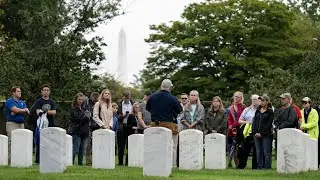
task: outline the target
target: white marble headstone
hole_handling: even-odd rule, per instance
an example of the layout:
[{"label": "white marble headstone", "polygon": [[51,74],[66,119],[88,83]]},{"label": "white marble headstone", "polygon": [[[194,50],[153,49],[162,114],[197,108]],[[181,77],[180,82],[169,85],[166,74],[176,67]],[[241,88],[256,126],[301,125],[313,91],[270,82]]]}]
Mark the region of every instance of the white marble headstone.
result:
[{"label": "white marble headstone", "polygon": [[49,128],[45,128],[40,131],[40,173],[63,173],[66,169],[66,130],[56,127],[47,127]]},{"label": "white marble headstone", "polygon": [[4,135],[0,135],[0,166],[4,165],[8,165],[8,137]]},{"label": "white marble headstone", "polygon": [[218,133],[212,133],[205,136],[205,168],[208,169],[226,169],[226,139],[225,135]]},{"label": "white marble headstone", "polygon": [[166,128],[162,127],[152,127],[144,130],[144,149],[143,172],[143,176],[152,176],[169,177],[172,171],[173,148],[172,131]]},{"label": "white marble headstone", "polygon": [[67,134],[66,137],[66,166],[70,166],[73,165],[73,147],[72,136]]},{"label": "white marble headstone", "polygon": [[142,134],[133,134],[128,137],[128,166],[133,167],[143,167],[143,157],[144,135]]},{"label": "white marble headstone", "polygon": [[95,169],[114,169],[115,167],[115,132],[111,130],[104,129],[94,130],[92,137],[92,167]]},{"label": "white marble headstone", "polygon": [[11,132],[11,167],[28,167],[32,166],[32,162],[33,144],[33,132],[29,130],[25,129],[17,129]]},{"label": "white marble headstone", "polygon": [[305,155],[306,137],[300,130],[292,128],[285,128],[287,129],[282,129],[278,131],[277,136],[277,168],[277,172],[282,173],[295,173],[302,172],[305,168]]},{"label": "white marble headstone", "polygon": [[318,140],[310,138],[308,144],[307,148],[309,149],[310,157],[309,155],[310,159],[309,170],[316,171],[318,170]]},{"label": "white marble headstone", "polygon": [[203,168],[203,132],[198,130],[192,129],[186,129],[188,130],[184,130],[179,133],[179,169],[186,170],[199,170]]}]

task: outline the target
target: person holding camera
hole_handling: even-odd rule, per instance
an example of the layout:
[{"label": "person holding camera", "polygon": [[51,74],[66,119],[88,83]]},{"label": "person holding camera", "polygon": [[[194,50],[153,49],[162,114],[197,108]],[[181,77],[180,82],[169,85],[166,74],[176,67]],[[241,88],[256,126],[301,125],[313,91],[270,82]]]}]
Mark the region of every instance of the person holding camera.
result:
[{"label": "person holding camera", "polygon": [[[118,165],[123,165],[123,160],[124,152],[127,142],[127,131],[128,119],[130,112],[132,112],[134,102],[131,100],[131,92],[127,90],[123,94],[122,100],[120,102],[118,106],[119,106],[117,114],[118,114],[118,118],[117,135],[118,156]],[[126,164],[128,163],[128,159],[126,157]]]},{"label": "person holding camera", "polygon": [[78,93],[74,98],[72,104],[72,106],[70,116],[71,123],[70,124],[68,131],[69,134],[72,135],[73,149],[73,165],[76,156],[78,153],[78,165],[83,165],[83,157],[86,145],[87,140],[89,136],[89,122],[91,117],[91,113],[84,105],[84,97],[85,97],[82,93]]}]

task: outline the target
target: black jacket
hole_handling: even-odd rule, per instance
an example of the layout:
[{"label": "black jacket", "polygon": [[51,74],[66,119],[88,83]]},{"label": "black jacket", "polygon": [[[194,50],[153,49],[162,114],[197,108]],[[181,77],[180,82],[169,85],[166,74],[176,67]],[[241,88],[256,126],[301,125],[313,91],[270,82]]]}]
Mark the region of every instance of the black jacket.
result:
[{"label": "black jacket", "polygon": [[276,129],[292,128],[296,128],[297,126],[298,118],[293,106],[291,106],[287,108],[286,109],[282,108],[277,109],[275,113],[275,122],[274,122]]},{"label": "black jacket", "polygon": [[268,108],[268,110],[262,113],[260,111],[261,107],[259,106],[256,111],[253,121],[252,128],[252,134],[255,135],[256,133],[260,133],[263,136],[267,136],[272,134],[272,124],[274,116],[274,113],[272,109],[270,108]]},{"label": "black jacket", "polygon": [[[123,121],[126,116],[124,114],[123,116],[122,108],[122,104],[123,100],[121,100],[118,104],[118,109],[117,113],[118,117],[118,123],[117,130],[121,131],[125,129],[124,128]],[[130,102],[132,105],[132,107],[134,103],[130,98]],[[131,113],[130,111],[129,113]]]},{"label": "black jacket", "polygon": [[129,114],[127,119],[127,123],[125,124],[123,123],[123,119],[122,119],[120,127],[119,124],[119,120],[118,123],[117,131],[123,131],[125,130],[132,133],[128,133],[131,134],[135,131],[131,128],[133,127],[137,127],[137,122],[138,118],[134,115],[133,114]]},{"label": "black jacket", "polygon": [[71,108],[70,119],[71,121],[68,132],[70,134],[75,134],[79,136],[89,137],[89,121],[90,119],[86,117],[84,112],[86,111],[86,108],[73,107]]}]

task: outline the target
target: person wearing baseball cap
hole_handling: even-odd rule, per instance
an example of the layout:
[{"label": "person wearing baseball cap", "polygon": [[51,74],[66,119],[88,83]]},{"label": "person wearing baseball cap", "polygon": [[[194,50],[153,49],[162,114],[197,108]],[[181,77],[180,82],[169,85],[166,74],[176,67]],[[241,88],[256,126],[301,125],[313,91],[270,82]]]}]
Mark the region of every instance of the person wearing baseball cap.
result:
[{"label": "person wearing baseball cap", "polygon": [[301,130],[306,133],[310,135],[310,137],[314,139],[318,139],[319,135],[318,122],[319,118],[318,114],[316,110],[312,108],[312,102],[310,98],[308,97],[304,97],[301,101],[303,108],[301,111],[302,117],[302,123],[300,127]]},{"label": "person wearing baseball cap", "polygon": [[283,93],[280,97],[283,99],[289,99],[290,101],[290,103],[294,108],[296,112],[298,119],[297,127],[295,128],[299,128],[302,121],[302,115],[299,107],[294,103],[294,99],[292,97],[290,93]]},{"label": "person wearing baseball cap", "polygon": [[291,105],[292,99],[291,94],[289,93],[282,93],[284,94],[280,95],[283,106],[277,111],[278,115],[274,122],[275,128],[276,131],[281,129],[288,128],[296,128],[298,123],[297,113],[296,112],[295,108]]},{"label": "person wearing baseball cap", "polygon": [[274,114],[270,101],[270,99],[267,95],[263,95],[259,97],[259,98],[261,102],[259,107],[258,107],[253,120],[252,131],[256,148],[257,160],[257,169],[261,169],[263,168],[267,169],[271,169],[271,163],[272,141],[273,138],[272,133],[272,125]]}]

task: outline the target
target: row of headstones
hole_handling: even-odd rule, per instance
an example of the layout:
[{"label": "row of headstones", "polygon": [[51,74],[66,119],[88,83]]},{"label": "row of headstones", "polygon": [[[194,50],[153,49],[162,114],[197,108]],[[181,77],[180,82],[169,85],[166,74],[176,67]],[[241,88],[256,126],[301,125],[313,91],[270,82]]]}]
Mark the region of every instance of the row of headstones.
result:
[{"label": "row of headstones", "polygon": [[[164,128],[156,128],[149,128],[142,134],[136,134],[128,136],[128,166],[135,167],[143,167],[147,172],[151,167],[151,171],[161,171],[160,169],[172,169],[173,144],[171,130]],[[196,130],[186,130],[179,133],[180,156],[179,169],[190,170],[202,169],[203,165],[203,132]],[[115,168],[114,144],[115,140],[114,132],[109,130],[97,130],[93,132],[92,162],[93,168],[106,169],[111,169]],[[205,140],[206,144],[206,159],[205,167],[208,169],[226,169],[226,153],[225,149],[226,145],[226,139],[224,135],[216,133],[214,134],[207,135]],[[150,173],[146,173],[147,176]]]},{"label": "row of headstones", "polygon": [[[146,128],[144,135],[131,135],[129,138],[129,166],[139,167],[143,167],[144,175],[151,176],[170,176],[172,167],[172,155],[173,144],[171,130],[164,128]],[[311,138],[307,135],[296,129],[285,129],[278,131],[277,172],[292,173],[318,169],[317,155],[317,141]],[[66,134],[66,130],[59,128],[48,128],[41,130],[40,140],[40,172],[44,173],[57,172],[63,172],[67,166],[72,164],[72,137]],[[179,165],[179,169],[191,170],[202,169],[203,165],[203,135],[201,131],[195,130],[186,130],[179,133],[179,146],[180,152]],[[110,169],[115,168],[115,158],[114,154],[115,135],[113,131],[107,130],[97,130],[93,132],[93,145],[92,152],[93,168]],[[11,167],[27,167],[32,165],[32,132],[24,129],[20,129],[12,132],[11,150]],[[226,165],[226,154],[225,150],[226,144],[226,138],[223,134],[214,133],[205,136],[205,168],[210,169],[225,169]],[[8,140],[6,136],[0,135],[0,165],[7,165]]]},{"label": "row of headstones", "polygon": [[[164,165],[171,170],[172,164],[172,153],[173,145],[171,131],[165,128],[151,128],[145,131],[145,135],[139,134],[132,135],[128,137],[129,166],[135,167],[150,167],[152,172],[152,166]],[[40,131],[40,172],[45,173],[56,172],[63,172],[67,166],[72,165],[72,137],[66,134],[66,130],[59,128],[47,128]],[[201,169],[203,165],[203,135],[201,131],[195,130],[185,130],[180,133],[180,169],[190,170]],[[115,168],[115,158],[114,153],[115,135],[113,131],[107,130],[95,130],[93,134],[92,156],[93,168],[104,169],[111,169]],[[28,167],[32,166],[32,144],[33,136],[32,131],[25,129],[16,129],[11,134],[11,167]],[[224,135],[220,134],[211,134],[206,136],[206,154],[205,167],[208,169],[225,169],[226,165],[225,157],[226,155],[225,150],[226,144]],[[2,134],[0,137],[0,165],[8,165],[8,138]],[[148,168],[145,173],[151,175],[154,173],[148,173]],[[171,146],[163,149],[166,145]]]},{"label": "row of headstones", "polygon": [[297,173],[312,170],[318,170],[318,140],[312,139],[309,134],[304,133],[297,129],[290,128],[284,129],[278,131],[277,135],[278,139],[277,146],[277,172],[282,173]]},{"label": "row of headstones", "polygon": [[[50,171],[60,171],[53,167],[61,161],[67,166],[72,165],[72,136],[66,134],[66,130],[59,128],[47,128],[41,131],[40,158],[40,164],[43,164],[47,166],[40,166],[40,171],[47,171],[46,168]],[[11,167],[28,167],[32,166],[33,138],[33,132],[29,130],[25,129],[18,129],[11,132],[11,161],[10,163]],[[0,165],[8,165],[8,137],[4,135],[0,135]],[[57,169],[65,169],[62,165]]]},{"label": "row of headstones", "polygon": [[[136,134],[129,136],[128,142],[129,160],[129,166],[140,167],[145,167],[150,166],[150,161],[154,159],[154,155],[159,157],[158,161],[162,160],[167,159],[168,155],[172,152],[172,148],[163,148],[167,145],[174,146],[170,144],[172,140],[168,137],[171,132],[163,131],[166,129],[151,128],[145,131],[145,135],[140,134]],[[185,130],[179,133],[179,169],[186,170],[198,170],[203,168],[203,133],[198,130]],[[226,169],[226,137],[222,134],[216,133],[214,134],[210,134],[205,136],[205,169]],[[168,167],[172,163],[172,159],[168,158]],[[156,161],[153,163],[158,164],[158,162]]]}]

